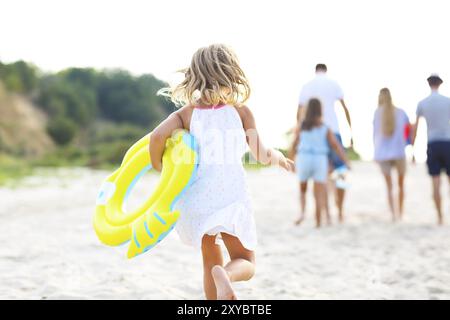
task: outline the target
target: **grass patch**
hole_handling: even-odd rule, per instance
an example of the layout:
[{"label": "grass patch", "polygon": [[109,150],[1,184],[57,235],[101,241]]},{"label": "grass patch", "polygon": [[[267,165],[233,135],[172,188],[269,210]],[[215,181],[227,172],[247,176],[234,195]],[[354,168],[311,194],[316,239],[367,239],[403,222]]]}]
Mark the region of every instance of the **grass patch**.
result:
[{"label": "grass patch", "polygon": [[350,161],[359,161],[361,160],[361,156],[352,148],[347,148],[346,151],[348,157]]},{"label": "grass patch", "polygon": [[14,158],[6,155],[0,154],[0,185],[3,185],[12,180],[17,180],[27,176],[31,174],[33,170],[31,165],[27,162],[18,158]]}]

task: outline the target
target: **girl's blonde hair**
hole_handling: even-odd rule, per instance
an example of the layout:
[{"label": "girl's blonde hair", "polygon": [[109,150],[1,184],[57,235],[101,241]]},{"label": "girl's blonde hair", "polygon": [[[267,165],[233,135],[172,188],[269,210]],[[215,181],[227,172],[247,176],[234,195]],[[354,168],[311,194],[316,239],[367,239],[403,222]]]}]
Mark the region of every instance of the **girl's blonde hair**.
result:
[{"label": "girl's blonde hair", "polygon": [[238,106],[246,102],[250,95],[251,90],[247,79],[239,64],[236,54],[227,46],[222,44],[214,44],[207,47],[200,48],[194,53],[189,68],[181,71],[185,73],[185,79],[179,84],[173,88],[164,88],[157,93],[168,97],[178,106],[191,105],[216,106],[222,104],[229,104]]},{"label": "girl's blonde hair", "polygon": [[395,116],[395,106],[393,105],[392,98],[389,88],[384,88],[380,90],[378,101],[379,107],[382,108],[382,131],[385,136],[392,136],[395,130],[396,121]]}]

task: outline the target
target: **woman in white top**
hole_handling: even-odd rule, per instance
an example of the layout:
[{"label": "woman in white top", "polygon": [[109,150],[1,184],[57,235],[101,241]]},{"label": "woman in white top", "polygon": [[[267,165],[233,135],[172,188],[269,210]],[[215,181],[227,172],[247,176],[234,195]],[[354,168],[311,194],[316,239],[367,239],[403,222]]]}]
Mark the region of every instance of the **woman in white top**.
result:
[{"label": "woman in white top", "polygon": [[[408,142],[410,133],[409,132],[410,125],[408,117],[403,109],[394,107],[389,89],[383,87],[379,94],[379,105],[374,116],[374,141],[375,151],[374,158],[379,164],[386,183],[388,201],[393,220],[402,219],[404,198],[404,180],[406,171],[405,148]],[[394,201],[393,188],[393,180],[391,172],[394,167],[398,174],[398,201]]]}]

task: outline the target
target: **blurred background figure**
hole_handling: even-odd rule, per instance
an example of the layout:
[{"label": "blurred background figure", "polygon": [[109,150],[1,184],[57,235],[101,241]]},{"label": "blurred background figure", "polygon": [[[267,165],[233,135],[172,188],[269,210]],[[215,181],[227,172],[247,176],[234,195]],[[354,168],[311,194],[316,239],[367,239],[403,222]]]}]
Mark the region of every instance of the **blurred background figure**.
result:
[{"label": "blurred background figure", "polygon": [[[314,181],[315,214],[316,218],[316,226],[318,229],[321,225],[321,217],[326,208],[327,196],[326,189],[329,163],[328,156],[331,150],[337,154],[340,160],[350,169],[349,161],[342,146],[331,129],[326,126],[323,122],[321,101],[313,97],[308,103],[305,116],[301,124],[300,121],[296,128],[294,141],[290,153],[296,155],[296,169],[298,173],[300,184],[300,194],[301,214],[295,222],[296,225],[301,224],[305,218],[306,200],[307,184],[310,179]],[[328,215],[327,217],[327,224],[331,223]]]},{"label": "blurred background figure", "polygon": [[[315,98],[319,99],[322,105],[323,119],[324,124],[331,130],[342,147],[343,147],[338,120],[335,110],[335,103],[339,101],[344,110],[348,124],[351,131],[351,120],[350,115],[345,103],[343,91],[338,83],[327,76],[327,66],[324,64],[316,64],[316,76],[309,82],[304,85],[300,94],[298,107],[297,118],[299,125],[303,121],[306,111],[304,107],[311,98]],[[335,196],[335,200],[338,211],[339,221],[343,223],[343,205],[345,194],[345,188],[337,188],[334,184]],[[329,157],[330,164],[329,171],[330,173],[336,169],[345,167],[345,164],[339,156],[332,150],[330,150]],[[326,211],[328,219],[330,219],[328,200],[327,195],[326,206]],[[353,137],[351,137],[351,147],[353,147]]]},{"label": "blurred background figure", "polygon": [[442,226],[443,222],[442,202],[440,190],[441,181],[440,176],[442,170],[446,172],[449,184],[450,184],[450,98],[444,96],[439,93],[439,88],[443,82],[439,75],[433,73],[427,80],[431,90],[431,94],[426,98],[419,102],[416,113],[416,120],[413,133],[413,145],[417,134],[417,130],[420,118],[424,118],[427,125],[427,137],[428,141],[427,152],[427,160],[428,172],[432,179],[433,197],[437,211],[438,217],[438,224]]},{"label": "blurred background figure", "polygon": [[[406,170],[406,160],[405,149],[409,139],[410,129],[409,131],[410,123],[407,115],[404,110],[394,106],[389,88],[384,88],[380,90],[378,101],[378,107],[374,115],[374,130],[373,134],[375,151],[374,156],[375,161],[379,164],[386,183],[388,201],[393,221],[401,219],[403,214],[404,192],[404,181]],[[397,171],[398,177],[397,185],[398,187],[398,197],[394,197],[394,185],[391,172],[393,168]]]}]

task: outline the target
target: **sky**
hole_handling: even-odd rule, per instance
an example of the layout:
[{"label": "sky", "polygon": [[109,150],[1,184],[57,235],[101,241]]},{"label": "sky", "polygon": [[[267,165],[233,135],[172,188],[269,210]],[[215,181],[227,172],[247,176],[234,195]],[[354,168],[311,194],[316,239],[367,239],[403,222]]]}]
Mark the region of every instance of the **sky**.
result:
[{"label": "sky", "polygon": [[[319,62],[328,64],[329,76],[341,83],[353,121],[353,134],[357,151],[368,161],[373,155],[372,134],[372,117],[377,105],[378,92],[383,86],[391,89],[395,105],[404,109],[413,122],[418,101],[430,94],[426,79],[430,73],[439,73],[445,82],[440,92],[450,95],[450,45],[448,33],[450,25],[448,0],[395,1],[391,0],[351,0],[271,1],[237,0],[217,1],[213,0],[107,1],[0,0],[0,61],[9,62],[21,59],[34,63],[45,71],[56,71],[69,67],[124,68],[135,74],[150,73],[173,84],[181,79],[175,71],[188,66],[194,50],[212,43],[226,43],[235,50],[250,81],[253,92],[248,104],[255,114],[258,128],[267,145],[282,147],[287,145],[285,134],[295,123],[298,96],[302,85],[314,76],[314,66]],[[418,143],[415,152],[419,161],[425,159],[426,131],[423,125],[419,132]],[[349,142],[349,131],[345,123],[342,109],[336,106],[345,140]]]}]

